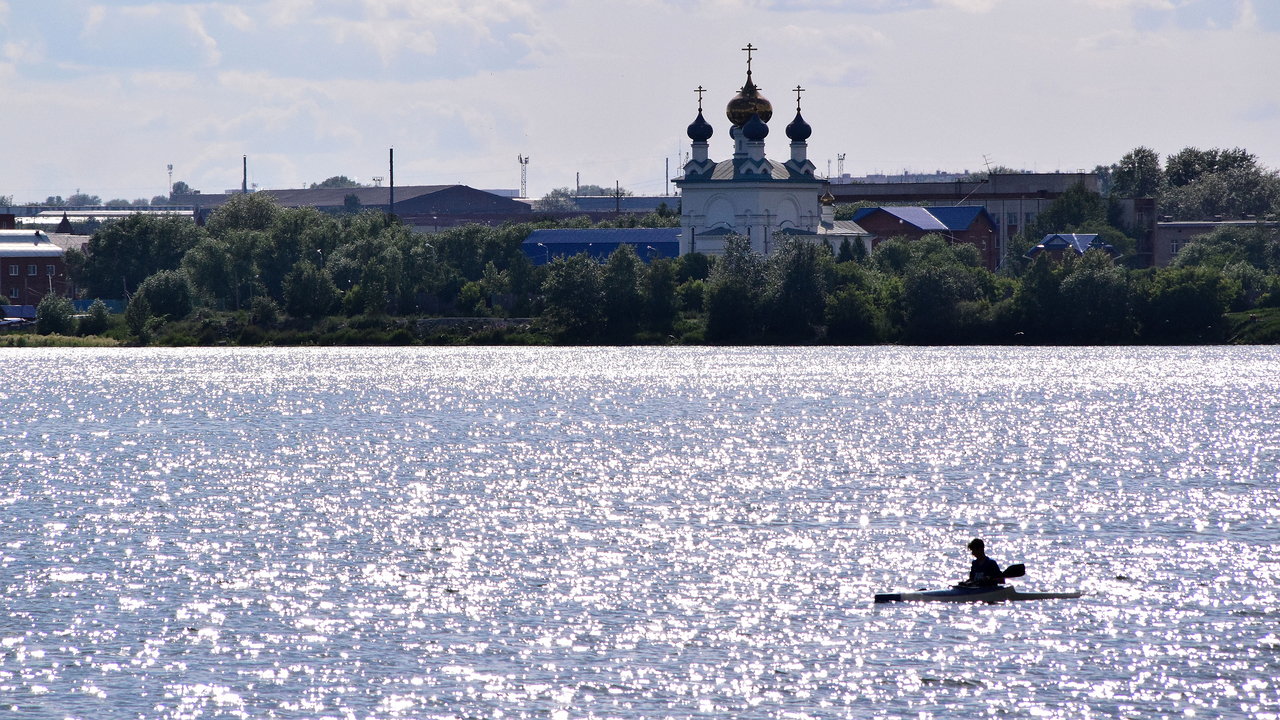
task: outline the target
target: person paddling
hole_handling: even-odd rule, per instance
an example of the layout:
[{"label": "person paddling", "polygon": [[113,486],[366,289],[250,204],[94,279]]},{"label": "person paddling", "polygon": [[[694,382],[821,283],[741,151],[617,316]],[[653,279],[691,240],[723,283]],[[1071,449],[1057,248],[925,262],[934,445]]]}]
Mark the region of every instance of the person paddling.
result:
[{"label": "person paddling", "polygon": [[958,584],[962,587],[992,587],[997,585],[1004,584],[1004,576],[997,562],[985,555],[985,542],[981,539],[975,538],[967,545],[974,558],[971,567],[969,579]]}]

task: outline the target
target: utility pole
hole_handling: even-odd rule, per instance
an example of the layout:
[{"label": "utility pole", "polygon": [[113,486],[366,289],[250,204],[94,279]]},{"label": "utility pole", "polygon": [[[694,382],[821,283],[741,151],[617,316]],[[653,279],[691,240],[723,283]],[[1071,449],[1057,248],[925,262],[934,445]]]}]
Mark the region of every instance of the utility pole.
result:
[{"label": "utility pole", "polygon": [[520,198],[527,198],[527,167],[530,161],[529,157],[521,155],[518,155],[518,162],[521,167]]},{"label": "utility pole", "polygon": [[390,214],[394,215],[394,204],[395,200],[394,187],[394,148],[392,147],[389,151],[389,210]]},{"label": "utility pole", "polygon": [[664,178],[664,196],[669,195],[669,186],[670,182],[669,173],[669,157],[665,159],[666,168]]},{"label": "utility pole", "polygon": [[580,172],[575,172],[575,196],[580,195]]},{"label": "utility pole", "polygon": [[620,213],[620,181],[615,180],[615,213]]}]

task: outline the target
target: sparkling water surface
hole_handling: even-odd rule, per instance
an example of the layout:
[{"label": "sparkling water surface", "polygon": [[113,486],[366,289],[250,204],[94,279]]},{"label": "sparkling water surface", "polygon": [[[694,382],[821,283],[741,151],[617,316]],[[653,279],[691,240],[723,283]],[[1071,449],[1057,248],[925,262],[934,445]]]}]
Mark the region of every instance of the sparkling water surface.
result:
[{"label": "sparkling water surface", "polygon": [[[308,349],[0,350],[10,374],[0,393],[0,710],[16,718],[609,718],[1278,717],[1280,702],[1280,352],[1271,348]],[[967,573],[966,540],[976,535],[1001,564],[1026,563],[1020,590],[1083,590],[1082,599],[972,605],[872,605],[875,592],[945,586]]]}]

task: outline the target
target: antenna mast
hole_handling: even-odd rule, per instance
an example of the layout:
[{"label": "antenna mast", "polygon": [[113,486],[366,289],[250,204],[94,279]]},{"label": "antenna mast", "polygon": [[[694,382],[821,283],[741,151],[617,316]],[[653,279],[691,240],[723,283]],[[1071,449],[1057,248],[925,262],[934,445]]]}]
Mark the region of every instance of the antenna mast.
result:
[{"label": "antenna mast", "polygon": [[520,198],[527,198],[527,166],[530,162],[530,158],[522,155],[518,155],[518,162],[521,167]]},{"label": "antenna mast", "polygon": [[172,196],[173,184],[173,179],[172,181],[173,173],[173,165],[168,163],[167,170],[168,168],[169,184],[169,195]]},{"label": "antenna mast", "polygon": [[843,167],[844,161],[846,157],[846,153],[839,153],[837,156],[837,166],[838,168],[837,173],[839,176],[843,176]]}]

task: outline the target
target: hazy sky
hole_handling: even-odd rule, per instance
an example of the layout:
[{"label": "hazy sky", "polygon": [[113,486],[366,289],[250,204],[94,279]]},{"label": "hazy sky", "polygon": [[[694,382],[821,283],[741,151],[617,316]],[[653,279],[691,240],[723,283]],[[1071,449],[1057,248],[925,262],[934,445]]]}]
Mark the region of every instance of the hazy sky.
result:
[{"label": "hazy sky", "polygon": [[985,154],[996,164],[1042,170],[1091,168],[1143,143],[1165,154],[1187,146],[1243,146],[1280,168],[1280,0],[520,0],[232,0],[227,2],[48,0],[0,0],[0,129],[4,141],[0,193],[20,202],[82,190],[108,198],[150,197],[167,191],[166,164],[175,165],[174,177],[208,193],[240,186],[241,155],[249,155],[250,180],[265,188],[295,187],[341,173],[367,181],[386,172],[387,148],[396,147],[398,185],[458,182],[482,188],[516,188],[519,182],[518,154],[530,155],[529,195],[574,183],[622,184],[641,193],[662,193],[665,161],[688,149],[683,130],[696,114],[695,87],[704,85],[713,159],[730,153],[724,105],[744,81],[744,44],[756,44],[755,79],[776,109],[767,150],[772,157],[788,156],[783,128],[794,113],[794,85],[804,85],[804,115],[814,128],[809,154],[822,173],[840,152],[848,173],[979,169]]}]

